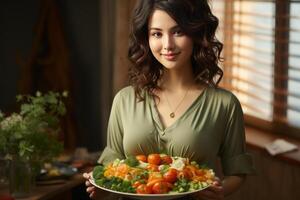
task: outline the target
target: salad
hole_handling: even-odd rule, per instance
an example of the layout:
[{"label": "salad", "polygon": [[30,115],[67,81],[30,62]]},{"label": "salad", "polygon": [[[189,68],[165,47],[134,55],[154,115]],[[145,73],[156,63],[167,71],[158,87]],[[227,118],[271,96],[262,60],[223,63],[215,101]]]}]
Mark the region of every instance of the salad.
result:
[{"label": "salad", "polygon": [[94,168],[92,174],[95,184],[101,187],[121,192],[143,194],[165,194],[189,192],[206,188],[207,187],[212,184],[215,176],[213,170],[204,167],[200,167],[195,161],[190,162],[188,158],[174,157],[164,154],[149,154],[148,156],[144,155],[131,156],[123,160],[117,159],[113,162],[105,166],[99,165]]}]

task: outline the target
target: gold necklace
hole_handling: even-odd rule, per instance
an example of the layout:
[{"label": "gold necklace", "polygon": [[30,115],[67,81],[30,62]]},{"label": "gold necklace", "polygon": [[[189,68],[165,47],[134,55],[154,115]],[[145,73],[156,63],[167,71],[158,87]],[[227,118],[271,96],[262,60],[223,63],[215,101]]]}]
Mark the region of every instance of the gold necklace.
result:
[{"label": "gold necklace", "polygon": [[165,93],[163,91],[163,94],[168,104],[170,111],[172,112],[169,114],[170,118],[174,118],[175,117],[175,113],[179,107],[180,106],[187,95],[189,90],[189,88],[188,88],[185,93],[181,100],[180,101],[177,105],[174,110],[172,110],[172,106],[171,106],[169,101]]}]

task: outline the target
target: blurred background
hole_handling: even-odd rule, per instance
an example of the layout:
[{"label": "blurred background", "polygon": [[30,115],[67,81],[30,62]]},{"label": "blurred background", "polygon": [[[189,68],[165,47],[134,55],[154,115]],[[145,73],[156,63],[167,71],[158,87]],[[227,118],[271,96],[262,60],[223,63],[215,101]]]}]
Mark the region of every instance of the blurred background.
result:
[{"label": "blurred background", "polygon": [[[67,150],[74,150],[79,147],[84,147],[91,151],[101,151],[106,144],[106,127],[112,101],[114,94],[128,83],[126,77],[129,64],[127,60],[128,26],[130,15],[135,2],[134,0],[12,0],[5,0],[0,2],[0,110],[7,113],[13,112],[16,108],[15,101],[15,95],[27,93],[33,94],[38,90],[44,92],[50,90],[60,91],[69,90],[70,96],[67,105],[67,115],[63,121],[63,133],[61,137]],[[224,75],[221,86],[233,91],[241,101],[245,115],[246,126],[262,132],[268,132],[270,138],[280,137],[289,138],[299,144],[300,134],[300,1],[266,0],[212,0],[211,4],[214,13],[220,20],[220,26],[218,30],[218,37],[224,44],[223,56],[225,60],[222,64]],[[299,199],[300,195],[296,188],[300,185],[300,158],[299,151],[293,153],[291,157],[275,158],[268,155],[261,144],[249,149],[253,153],[258,169],[258,176],[250,178],[238,194],[230,199]],[[258,144],[262,136],[254,138]]]},{"label": "blurred background", "polygon": [[[5,113],[16,110],[15,99],[16,94],[33,94],[38,90],[44,92],[50,90],[59,91],[68,90],[70,94],[67,110],[67,116],[64,122],[63,140],[66,148],[71,149],[78,147],[86,147],[91,151],[95,151],[104,147],[106,140],[106,126],[113,95],[117,90],[125,84],[127,71],[126,60],[127,51],[128,21],[131,6],[130,1],[104,1],[92,0],[88,1],[80,0],[71,1],[33,0],[25,1],[13,0],[11,1],[2,1],[0,5],[0,18],[1,22],[0,43],[0,89],[1,93],[0,108]],[[120,39],[116,40],[121,35]]]}]

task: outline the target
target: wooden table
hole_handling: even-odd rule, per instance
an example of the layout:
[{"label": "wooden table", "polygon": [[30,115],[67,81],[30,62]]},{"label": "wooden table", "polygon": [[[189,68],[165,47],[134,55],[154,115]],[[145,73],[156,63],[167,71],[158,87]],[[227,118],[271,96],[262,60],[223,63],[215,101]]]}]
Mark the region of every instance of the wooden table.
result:
[{"label": "wooden table", "polygon": [[[29,197],[25,198],[18,198],[18,200],[71,200],[76,199],[74,196],[74,192],[79,192],[83,193],[80,195],[85,196],[84,199],[88,199],[88,197],[86,193],[85,195],[84,188],[85,190],[84,185],[85,180],[80,172],[69,179],[63,182],[58,184],[46,185],[38,185],[33,189],[32,193]],[[8,188],[5,188],[0,190],[0,195],[1,193],[3,194],[8,193]],[[76,190],[76,191],[73,190],[77,187],[82,187],[81,191]]]}]

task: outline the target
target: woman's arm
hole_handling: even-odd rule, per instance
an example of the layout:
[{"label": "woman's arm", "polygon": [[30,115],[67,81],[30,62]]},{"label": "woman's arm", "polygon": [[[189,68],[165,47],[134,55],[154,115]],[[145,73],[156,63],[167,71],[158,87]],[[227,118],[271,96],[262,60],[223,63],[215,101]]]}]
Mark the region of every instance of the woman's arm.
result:
[{"label": "woman's arm", "polygon": [[[123,137],[123,133],[122,122],[120,114],[120,106],[121,102],[120,95],[120,91],[115,97],[113,103],[111,111],[108,125],[107,136],[107,145],[103,151],[98,161],[99,163],[103,164],[108,163],[118,158],[122,159],[124,157],[124,153],[122,145]],[[99,189],[92,185],[89,181],[89,179],[91,175],[91,173],[84,173],[83,176],[86,180],[85,184],[87,188],[86,190],[89,195],[91,199],[102,199],[98,196],[100,195],[102,196],[106,193],[107,194],[109,193],[105,192],[101,191],[101,195]]]},{"label": "woman's arm", "polygon": [[88,193],[90,198],[96,200],[100,200],[110,195],[110,193],[103,190],[100,191],[100,190],[91,184],[89,180],[91,175],[91,173],[85,173],[84,172],[83,177],[86,179],[85,184],[87,188],[86,187],[86,192]]},{"label": "woman's arm", "polygon": [[223,179],[222,183],[224,192],[224,196],[227,196],[238,190],[238,189],[242,184],[245,181],[246,177],[245,175],[239,175],[237,176],[227,176]]},{"label": "woman's arm", "polygon": [[231,194],[237,190],[242,184],[244,181],[246,176],[242,175],[237,175],[239,176],[226,176],[221,182],[219,178],[216,178],[216,179],[212,186],[204,190],[203,190],[196,194],[196,198],[200,200],[222,200],[227,196]]}]

